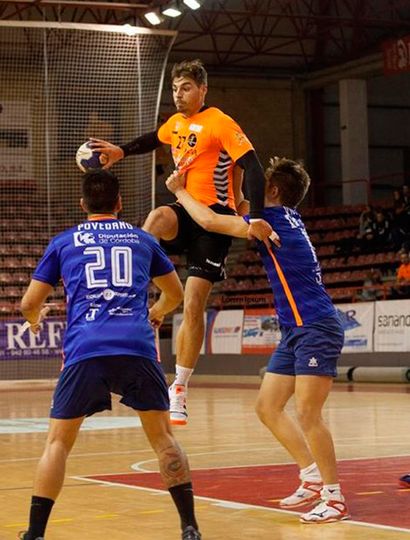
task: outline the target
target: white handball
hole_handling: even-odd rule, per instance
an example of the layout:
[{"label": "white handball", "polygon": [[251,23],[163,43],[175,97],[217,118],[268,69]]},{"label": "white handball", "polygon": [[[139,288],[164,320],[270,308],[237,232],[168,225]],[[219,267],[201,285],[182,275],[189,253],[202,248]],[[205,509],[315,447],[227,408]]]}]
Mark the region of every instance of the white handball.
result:
[{"label": "white handball", "polygon": [[79,147],[76,154],[76,162],[81,171],[85,173],[91,170],[100,169],[102,166],[100,159],[101,153],[95,151],[90,147],[90,143],[86,142]]}]

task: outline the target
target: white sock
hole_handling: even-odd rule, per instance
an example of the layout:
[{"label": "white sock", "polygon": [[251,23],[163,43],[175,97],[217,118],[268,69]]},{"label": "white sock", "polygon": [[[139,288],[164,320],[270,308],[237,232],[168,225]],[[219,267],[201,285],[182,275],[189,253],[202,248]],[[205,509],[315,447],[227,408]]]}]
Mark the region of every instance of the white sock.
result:
[{"label": "white sock", "polygon": [[341,492],[341,488],[339,483],[335,484],[328,484],[323,486],[323,490],[327,490],[325,491],[331,496],[329,497],[324,497],[326,498],[330,498],[333,500],[337,500],[344,501],[344,498]]},{"label": "white sock", "polygon": [[300,478],[304,481],[321,482],[321,476],[318,468],[316,463],[314,461],[312,464],[307,467],[300,469]]},{"label": "white sock", "polygon": [[174,384],[187,386],[190,378],[194,370],[194,369],[184,367],[177,364],[176,365],[176,376],[174,382]]}]

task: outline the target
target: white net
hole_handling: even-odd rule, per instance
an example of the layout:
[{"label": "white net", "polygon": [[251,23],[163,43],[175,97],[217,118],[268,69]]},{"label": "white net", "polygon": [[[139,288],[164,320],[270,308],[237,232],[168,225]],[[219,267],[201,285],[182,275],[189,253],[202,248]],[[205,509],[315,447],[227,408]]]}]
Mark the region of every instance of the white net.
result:
[{"label": "white net", "polygon": [[[160,93],[167,56],[174,39],[174,32],[135,29],[135,35],[128,35],[116,27],[71,24],[0,22],[0,192],[1,196],[0,241],[0,283],[1,291],[0,326],[0,379],[41,378],[54,376],[58,371],[63,315],[57,308],[37,339],[27,331],[22,334],[18,310],[18,304],[30,278],[31,273],[51,236],[85,219],[79,207],[81,174],[75,163],[75,155],[78,147],[91,136],[105,139],[117,144],[126,142],[141,134],[156,129]],[[124,209],[122,218],[134,223],[140,223],[151,209],[153,196],[153,154],[148,154],[125,160],[115,165],[113,170],[120,178]],[[54,300],[63,305],[63,290],[59,289]]]}]

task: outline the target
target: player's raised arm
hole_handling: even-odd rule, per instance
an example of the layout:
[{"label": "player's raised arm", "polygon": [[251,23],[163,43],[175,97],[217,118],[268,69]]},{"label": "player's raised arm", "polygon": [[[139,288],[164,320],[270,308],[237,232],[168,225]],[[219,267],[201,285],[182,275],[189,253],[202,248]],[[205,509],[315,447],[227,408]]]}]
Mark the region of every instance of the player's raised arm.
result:
[{"label": "player's raised arm", "polygon": [[167,188],[174,193],[180,202],[195,221],[205,230],[242,238],[246,238],[248,233],[248,225],[242,217],[225,215],[215,213],[212,209],[194,199],[185,189],[185,176],[174,172],[166,181]]},{"label": "player's raised arm", "polygon": [[262,241],[266,240],[273,232],[269,223],[262,218],[264,206],[265,179],[262,167],[254,150],[250,150],[235,162],[244,170],[245,176],[245,183],[250,202],[250,225],[248,231],[248,237],[257,239]]},{"label": "player's raised arm", "polygon": [[99,152],[103,155],[106,161],[103,168],[106,169],[110,168],[113,164],[130,155],[147,153],[156,149],[162,144],[157,135],[157,131],[153,131],[142,135],[125,144],[117,146],[107,141],[95,138],[91,138],[90,146],[94,151]]}]

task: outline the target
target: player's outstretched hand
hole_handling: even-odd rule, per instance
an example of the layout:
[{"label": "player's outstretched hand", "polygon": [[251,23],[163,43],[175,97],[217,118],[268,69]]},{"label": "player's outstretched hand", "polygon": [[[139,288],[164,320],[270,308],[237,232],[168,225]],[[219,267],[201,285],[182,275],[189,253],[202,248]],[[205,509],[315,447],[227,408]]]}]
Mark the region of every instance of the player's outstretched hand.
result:
[{"label": "player's outstretched hand", "polygon": [[267,240],[273,232],[272,228],[268,222],[262,219],[255,220],[251,220],[248,230],[248,239],[257,239],[261,241]]},{"label": "player's outstretched hand", "polygon": [[186,179],[185,174],[181,173],[177,171],[175,171],[167,178],[166,183],[168,190],[175,194],[176,194],[179,189],[183,189],[185,187]]},{"label": "player's outstretched hand", "polygon": [[90,147],[95,151],[101,153],[100,161],[103,166],[103,169],[108,169],[115,163],[120,160],[124,158],[124,152],[120,147],[106,141],[94,138],[90,138]]}]

